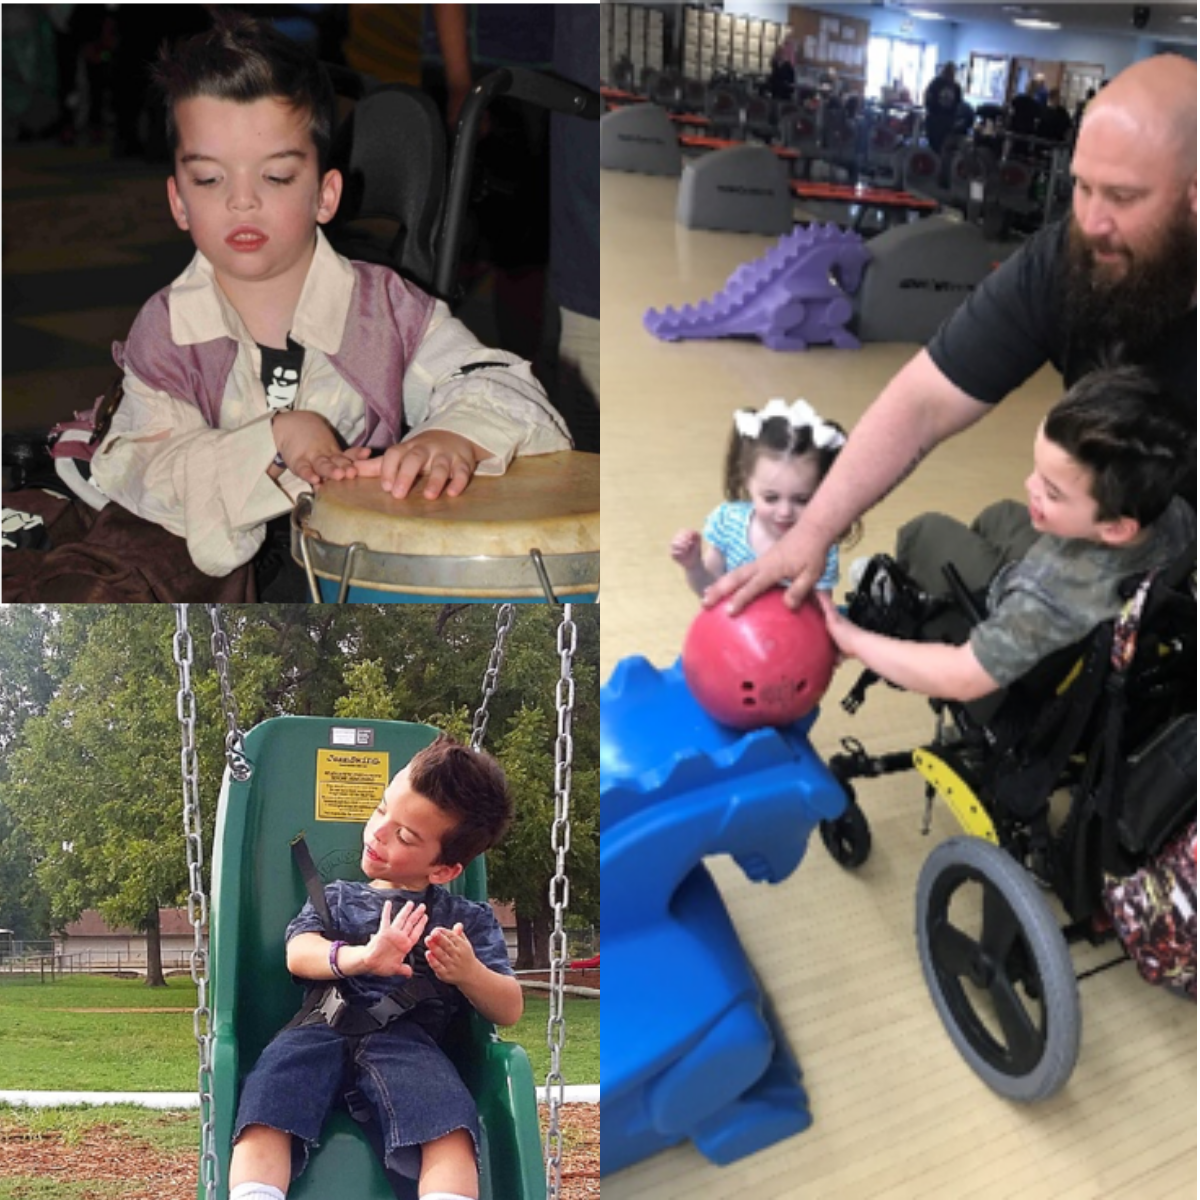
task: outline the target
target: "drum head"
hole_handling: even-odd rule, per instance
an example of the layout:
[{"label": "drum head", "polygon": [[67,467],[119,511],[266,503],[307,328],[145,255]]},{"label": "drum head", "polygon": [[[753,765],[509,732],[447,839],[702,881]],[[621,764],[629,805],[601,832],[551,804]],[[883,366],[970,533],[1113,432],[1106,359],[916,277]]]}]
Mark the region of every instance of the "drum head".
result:
[{"label": "drum head", "polygon": [[530,552],[538,550],[556,592],[594,592],[599,580],[599,457],[567,452],[515,459],[504,476],[476,476],[461,497],[427,500],[418,493],[399,501],[383,491],[378,478],[327,483],[299,505],[293,519],[292,554],[302,566],[306,549],[316,575],[340,580],[346,572],[348,547],[356,546],[348,577],[352,583],[381,590],[431,595],[460,594],[505,598],[541,595],[542,589]]}]

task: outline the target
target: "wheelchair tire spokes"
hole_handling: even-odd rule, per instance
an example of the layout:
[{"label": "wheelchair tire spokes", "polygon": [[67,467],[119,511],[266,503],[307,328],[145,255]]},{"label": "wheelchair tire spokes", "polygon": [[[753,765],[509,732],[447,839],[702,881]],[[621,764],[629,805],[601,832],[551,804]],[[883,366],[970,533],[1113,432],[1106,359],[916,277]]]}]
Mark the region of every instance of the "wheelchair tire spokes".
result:
[{"label": "wheelchair tire spokes", "polygon": [[[1020,1076],[1035,1068],[1044,1050],[1046,1017],[1037,970],[1022,941],[1020,924],[1002,894],[987,880],[972,870],[943,873],[929,913],[931,957],[944,995],[961,1029],[965,1030],[975,1048],[997,1071]],[[953,894],[961,888],[976,885],[982,891],[983,927],[977,939],[959,928],[950,920],[949,909]],[[1021,996],[1036,1002],[1031,1010]]]},{"label": "wheelchair tire spokes", "polygon": [[1076,981],[1062,932],[1032,879],[1008,854],[980,838],[958,837],[941,844],[930,856],[921,872],[917,901],[918,948],[927,985],[948,1034],[970,1066],[995,1091],[1011,1099],[1030,1102],[1050,1097],[1066,1083],[1078,1055],[1080,1019]]}]

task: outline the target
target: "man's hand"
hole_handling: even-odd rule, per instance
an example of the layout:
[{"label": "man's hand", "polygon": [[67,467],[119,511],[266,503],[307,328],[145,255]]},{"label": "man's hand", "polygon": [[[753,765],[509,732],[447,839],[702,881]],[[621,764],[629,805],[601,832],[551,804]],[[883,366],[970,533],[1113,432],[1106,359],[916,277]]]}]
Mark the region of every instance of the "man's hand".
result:
[{"label": "man's hand", "polygon": [[797,609],[824,572],[829,545],[821,545],[806,533],[802,524],[797,526],[758,559],[722,576],[705,591],[702,599],[705,607],[712,607],[727,599],[729,615],[737,615],[756,597],[786,579],[791,581],[785,593],[785,602],[790,609]]},{"label": "man's hand", "polygon": [[404,961],[420,939],[428,919],[424,903],[414,906],[411,901],[404,903],[393,921],[391,914],[393,901],[385,901],[378,930],[362,949],[360,972],[381,976],[412,976],[412,968]]},{"label": "man's hand", "polygon": [[354,478],[360,464],[371,453],[367,447],[360,447],[343,450],[336,433],[325,418],[316,413],[305,411],[281,411],[272,418],[272,430],[277,450],[290,470],[299,477],[314,486],[328,479],[340,480]]},{"label": "man's hand", "polygon": [[450,984],[459,985],[468,980],[478,964],[472,944],[463,931],[463,925],[458,923],[451,929],[441,927],[434,929],[425,940],[427,961],[439,979]]},{"label": "man's hand", "polygon": [[479,462],[487,456],[486,451],[461,435],[446,430],[433,430],[426,433],[420,433],[386,450],[383,455],[356,464],[359,476],[380,478],[383,489],[399,500],[407,496],[418,478],[424,474],[426,481],[422,494],[427,499],[435,499],[444,493],[451,498],[460,495],[467,487]]}]

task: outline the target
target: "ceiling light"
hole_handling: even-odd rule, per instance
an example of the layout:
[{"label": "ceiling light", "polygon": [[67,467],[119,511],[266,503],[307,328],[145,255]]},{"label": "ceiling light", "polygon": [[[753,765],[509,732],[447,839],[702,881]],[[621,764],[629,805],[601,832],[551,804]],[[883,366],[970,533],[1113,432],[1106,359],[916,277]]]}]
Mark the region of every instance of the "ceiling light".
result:
[{"label": "ceiling light", "polygon": [[1061,28],[1061,23],[1035,19],[1014,19],[1013,24],[1024,28],[1050,30],[1056,30]]},{"label": "ceiling light", "polygon": [[1196,16],[1192,15],[1187,15],[1179,17],[1179,23],[1195,25],[1197,22]]},{"label": "ceiling light", "polygon": [[932,11],[911,9],[913,10],[908,10],[908,15],[912,17],[927,20],[941,20],[945,18],[940,14]]}]

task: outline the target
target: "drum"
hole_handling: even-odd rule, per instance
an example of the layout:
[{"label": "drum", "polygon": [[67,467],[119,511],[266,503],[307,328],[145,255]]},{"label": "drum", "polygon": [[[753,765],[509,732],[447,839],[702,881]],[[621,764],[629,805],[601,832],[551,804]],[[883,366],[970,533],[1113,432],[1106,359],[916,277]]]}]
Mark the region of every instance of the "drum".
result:
[{"label": "drum", "polygon": [[315,494],[302,497],[291,515],[291,549],[294,560],[305,569],[314,599],[340,602],[404,603],[506,601],[535,603],[553,600],[594,602],[599,584],[599,457],[572,451],[515,459],[503,477],[476,476],[462,496],[429,500],[415,493],[400,501],[384,492],[377,478],[324,483]]}]

